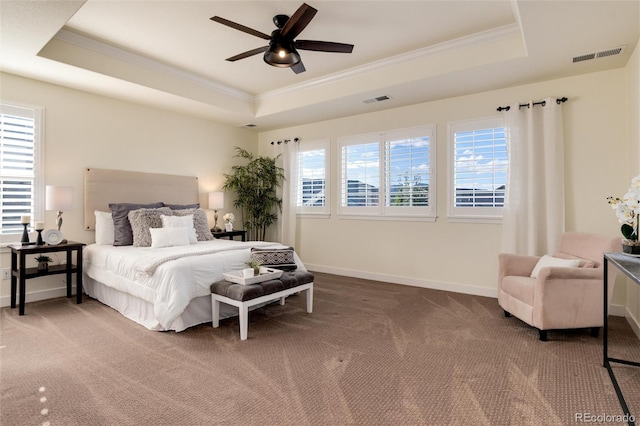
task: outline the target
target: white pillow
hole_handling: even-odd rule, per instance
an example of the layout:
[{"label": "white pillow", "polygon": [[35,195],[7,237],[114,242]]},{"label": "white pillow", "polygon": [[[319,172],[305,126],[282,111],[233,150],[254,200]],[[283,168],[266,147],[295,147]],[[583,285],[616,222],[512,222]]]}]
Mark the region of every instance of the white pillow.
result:
[{"label": "white pillow", "polygon": [[541,269],[545,267],[574,267],[576,268],[580,266],[581,261],[577,259],[564,259],[553,257],[549,255],[544,255],[538,262],[534,268],[531,274],[531,278],[537,278],[538,275]]},{"label": "white pillow", "polygon": [[95,210],[94,213],[96,221],[95,226],[95,240],[96,244],[101,245],[114,245],[114,224],[111,212],[104,212]]},{"label": "white pillow", "polygon": [[194,226],[193,215],[179,216],[173,216],[161,215],[162,227],[166,228],[170,228],[183,227],[188,228],[189,234],[190,243],[193,244],[198,243],[196,231]]},{"label": "white pillow", "polygon": [[182,246],[190,244],[189,233],[189,229],[185,227],[172,227],[168,228],[150,228],[149,231],[151,235],[151,248],[157,248],[175,246]]}]

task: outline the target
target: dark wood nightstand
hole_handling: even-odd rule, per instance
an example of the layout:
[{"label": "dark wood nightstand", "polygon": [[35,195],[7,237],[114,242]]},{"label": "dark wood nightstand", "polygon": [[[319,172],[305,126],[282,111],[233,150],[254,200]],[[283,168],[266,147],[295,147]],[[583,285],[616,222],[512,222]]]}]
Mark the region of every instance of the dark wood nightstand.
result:
[{"label": "dark wood nightstand", "polygon": [[[24,315],[25,307],[25,294],[26,280],[38,277],[66,273],[67,298],[72,298],[71,289],[72,274],[76,273],[77,293],[77,304],[82,303],[82,251],[85,244],[71,241],[67,241],[69,242],[56,245],[25,245],[15,244],[9,245],[11,252],[11,308],[16,308],[16,293],[19,286],[19,315]],[[47,270],[40,270],[36,267],[31,268],[27,268],[25,262],[26,255],[46,253],[52,253],[55,252],[66,252],[66,264],[50,266]],[[76,264],[72,264],[72,252],[76,250]]]},{"label": "dark wood nightstand", "polygon": [[224,231],[216,232],[212,231],[212,235],[216,238],[218,239],[227,237],[229,240],[233,240],[235,236],[241,236],[241,241],[246,241],[246,237],[247,231],[243,230],[235,230],[231,231]]}]

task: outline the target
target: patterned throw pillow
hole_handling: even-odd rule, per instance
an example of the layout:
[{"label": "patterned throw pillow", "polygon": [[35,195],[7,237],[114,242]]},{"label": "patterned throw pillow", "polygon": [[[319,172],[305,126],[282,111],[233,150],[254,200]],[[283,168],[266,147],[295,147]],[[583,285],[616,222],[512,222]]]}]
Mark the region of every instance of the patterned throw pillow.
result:
[{"label": "patterned throw pillow", "polygon": [[297,266],[295,262],[294,251],[293,247],[289,247],[276,249],[270,248],[254,248],[251,249],[251,259],[260,262],[261,266],[269,268],[278,269],[289,271],[295,270]]},{"label": "patterned throw pillow", "polygon": [[131,225],[133,236],[133,245],[137,247],[150,247],[152,244],[152,240],[149,228],[162,228],[162,222],[161,215],[171,215],[171,209],[167,207],[161,207],[163,208],[149,209],[144,208],[130,211],[128,214],[129,221]]}]

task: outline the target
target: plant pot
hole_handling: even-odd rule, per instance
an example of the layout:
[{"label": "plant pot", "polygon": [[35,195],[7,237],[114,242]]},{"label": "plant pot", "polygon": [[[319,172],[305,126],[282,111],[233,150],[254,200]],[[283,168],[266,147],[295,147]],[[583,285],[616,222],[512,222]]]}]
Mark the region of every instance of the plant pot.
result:
[{"label": "plant pot", "polygon": [[38,271],[48,271],[48,262],[38,262]]},{"label": "plant pot", "polygon": [[622,252],[627,254],[636,256],[640,256],[640,242],[623,239],[622,242]]}]

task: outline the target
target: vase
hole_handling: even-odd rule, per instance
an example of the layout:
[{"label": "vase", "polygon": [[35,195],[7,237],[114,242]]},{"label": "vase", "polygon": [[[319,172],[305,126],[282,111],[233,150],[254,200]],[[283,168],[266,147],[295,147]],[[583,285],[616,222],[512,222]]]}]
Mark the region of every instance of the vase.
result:
[{"label": "vase", "polygon": [[640,242],[624,239],[622,241],[622,252],[629,255],[636,256],[640,256]]},{"label": "vase", "polygon": [[44,271],[44,272],[48,271],[48,262],[38,262],[38,271]]},{"label": "vase", "polygon": [[233,229],[233,224],[230,222],[226,222],[225,225],[225,229],[227,232],[231,232]]}]

